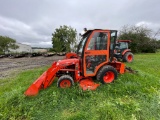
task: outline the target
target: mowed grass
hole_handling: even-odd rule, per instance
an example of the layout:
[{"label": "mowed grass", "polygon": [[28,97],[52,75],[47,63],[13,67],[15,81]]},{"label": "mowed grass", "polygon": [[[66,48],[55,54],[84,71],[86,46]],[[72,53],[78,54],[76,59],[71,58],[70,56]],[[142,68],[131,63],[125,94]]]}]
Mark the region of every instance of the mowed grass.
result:
[{"label": "mowed grass", "polygon": [[15,77],[7,79],[0,80],[0,119],[4,120],[8,119],[15,120],[75,120],[120,120],[124,119],[129,120],[160,120],[160,52],[154,54],[136,54],[135,59],[133,63],[127,63],[127,67],[128,66],[139,72],[137,74],[133,74],[127,73],[118,76],[118,79],[114,83],[105,85],[101,85],[96,91],[82,91],[77,84],[71,88],[67,89],[63,89],[57,88],[56,80],[49,88],[45,90],[41,90],[37,96],[33,97],[25,97],[23,93],[30,85],[34,81],[46,70],[49,66],[27,71],[21,73]]}]

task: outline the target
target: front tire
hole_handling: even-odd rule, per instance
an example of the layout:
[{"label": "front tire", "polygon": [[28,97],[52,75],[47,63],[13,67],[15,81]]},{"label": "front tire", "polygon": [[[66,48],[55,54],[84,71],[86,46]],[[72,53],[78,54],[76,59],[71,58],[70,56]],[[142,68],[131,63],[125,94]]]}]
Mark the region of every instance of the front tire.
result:
[{"label": "front tire", "polygon": [[104,66],[98,71],[97,76],[96,75],[98,81],[102,82],[104,84],[112,83],[116,78],[117,80],[117,74],[118,74],[116,69],[113,67],[109,65],[105,65],[107,66]]},{"label": "front tire", "polygon": [[68,75],[64,75],[60,77],[57,82],[57,87],[64,88],[68,88],[74,85],[74,81],[72,77]]}]

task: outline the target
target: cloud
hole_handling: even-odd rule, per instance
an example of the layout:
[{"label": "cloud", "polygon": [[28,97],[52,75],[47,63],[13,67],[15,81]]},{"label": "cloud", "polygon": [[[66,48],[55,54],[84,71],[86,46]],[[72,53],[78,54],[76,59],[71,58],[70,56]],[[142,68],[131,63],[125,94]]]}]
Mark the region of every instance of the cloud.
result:
[{"label": "cloud", "polygon": [[28,25],[22,22],[15,19],[9,18],[4,17],[0,16],[0,22],[1,24],[0,29],[10,32],[15,33],[17,35],[21,35],[25,33],[26,31],[30,31],[31,29],[32,28]]},{"label": "cloud", "polygon": [[144,21],[143,21],[136,23],[136,26],[145,26],[153,30],[158,30],[160,27],[160,23],[156,23]]},{"label": "cloud", "polygon": [[[18,36],[19,39],[17,40],[18,42],[27,43],[29,44],[29,42],[31,46],[33,42],[34,45],[41,43],[40,41],[47,41],[51,40],[51,34],[50,36],[37,33],[32,26],[29,25],[23,22],[12,18],[8,18],[0,16],[0,21],[1,25],[0,26],[0,30],[5,32],[6,34],[4,35],[8,36],[15,35],[12,37],[17,36]],[[49,45],[51,44],[46,44]]]},{"label": "cloud", "polygon": [[51,41],[49,42],[39,42],[40,45],[46,45],[44,46],[49,45],[50,45],[51,47],[52,43]]},{"label": "cloud", "polygon": [[4,0],[0,0],[0,35],[6,35],[15,39],[19,42],[28,43],[33,46],[41,46],[45,45],[51,48],[51,40],[52,34],[56,28],[57,28],[61,25],[67,25],[77,29],[78,33],[81,32],[84,27],[91,29],[99,28],[102,29],[114,29],[119,30],[122,26],[127,25],[134,25],[145,24],[155,30],[159,28],[160,20],[159,12],[160,8],[159,6],[160,2],[159,0],[150,1],[146,0],[140,0],[142,1],[136,0],[132,1],[126,0],[115,1],[111,0],[86,0],[88,1],[80,0],[40,0],[42,1],[36,0],[24,0],[26,1],[18,0],[10,1]]}]

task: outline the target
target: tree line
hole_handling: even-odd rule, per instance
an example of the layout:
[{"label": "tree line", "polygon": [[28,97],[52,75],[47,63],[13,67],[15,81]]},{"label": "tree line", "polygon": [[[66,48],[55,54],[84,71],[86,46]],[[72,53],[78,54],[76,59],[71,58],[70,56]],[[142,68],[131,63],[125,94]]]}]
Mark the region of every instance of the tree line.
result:
[{"label": "tree line", "polygon": [[[131,40],[132,41],[129,46],[130,49],[135,53],[139,53],[143,52],[148,53],[156,52],[157,49],[160,49],[160,40],[159,40],[155,37],[160,34],[160,29],[153,35],[153,31],[150,29],[146,27],[142,26],[123,26],[118,35],[118,39],[129,40]],[[78,36],[76,29],[73,28],[69,26],[64,25],[57,28],[55,29],[54,33],[52,33],[52,45],[51,51],[60,52],[66,52],[75,51],[77,47],[78,41],[79,41],[77,36]],[[0,54],[4,53],[5,51],[9,51],[9,48],[13,49],[17,49],[19,47],[15,44],[16,42],[16,40],[12,38],[4,36],[0,36]]]},{"label": "tree line", "polygon": [[9,48],[13,49],[17,49],[19,47],[15,44],[16,42],[16,40],[12,38],[5,36],[0,36],[0,54],[4,54],[5,52],[9,52]]},{"label": "tree line", "polygon": [[63,25],[64,26],[60,26],[60,28],[56,28],[55,31],[52,35],[52,40],[53,50],[56,52],[70,52],[72,50],[72,46],[76,44],[76,37],[77,33],[76,29],[73,28],[69,26]]},{"label": "tree line", "polygon": [[134,53],[155,53],[157,49],[160,49],[160,39],[159,41],[156,37],[156,35],[160,34],[160,30],[159,30],[154,34],[152,30],[146,27],[142,26],[123,26],[119,33],[118,39],[130,40],[132,41],[129,45],[129,46]]},{"label": "tree line", "polygon": [[[160,49],[160,40],[156,39],[156,35],[160,34],[160,30],[157,31],[153,37],[153,31],[150,29],[146,27],[142,26],[123,26],[121,30],[120,30],[118,35],[118,39],[126,40],[130,40],[132,41],[129,45],[129,47],[132,51],[134,53],[143,53],[141,52],[148,53],[155,53],[157,49]],[[67,52],[71,51],[71,45],[72,44],[76,43],[76,33],[77,35],[76,29],[70,28],[72,27],[64,26],[60,26],[60,28],[57,28],[52,36],[53,50],[57,51],[55,52],[60,52],[67,51]],[[72,46],[73,47],[77,47],[76,44],[74,45],[76,46]]]}]

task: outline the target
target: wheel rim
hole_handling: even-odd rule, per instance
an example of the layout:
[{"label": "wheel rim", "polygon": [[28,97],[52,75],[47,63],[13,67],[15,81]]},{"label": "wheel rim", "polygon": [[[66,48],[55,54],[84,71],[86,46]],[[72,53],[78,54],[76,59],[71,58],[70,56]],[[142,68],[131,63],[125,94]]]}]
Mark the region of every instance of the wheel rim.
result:
[{"label": "wheel rim", "polygon": [[62,88],[66,88],[71,87],[71,81],[66,79],[64,81],[63,79],[60,83],[60,87]]},{"label": "wheel rim", "polygon": [[128,57],[128,61],[132,61],[133,57],[132,59],[132,55],[128,55],[127,59]]},{"label": "wheel rim", "polygon": [[104,75],[103,80],[105,83],[111,83],[114,79],[114,73],[110,71],[108,72]]}]

